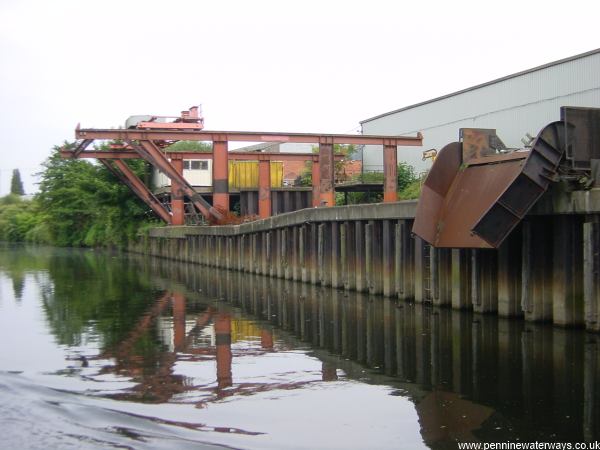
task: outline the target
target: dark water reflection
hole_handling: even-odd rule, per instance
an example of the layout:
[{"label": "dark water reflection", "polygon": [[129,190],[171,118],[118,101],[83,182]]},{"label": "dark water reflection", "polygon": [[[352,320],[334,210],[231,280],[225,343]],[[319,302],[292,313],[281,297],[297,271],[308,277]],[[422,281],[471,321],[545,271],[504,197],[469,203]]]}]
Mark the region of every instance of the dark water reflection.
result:
[{"label": "dark water reflection", "polygon": [[0,421],[10,447],[89,448],[211,448],[221,445],[238,448],[457,448],[456,441],[579,441],[600,439],[600,357],[597,335],[393,301],[280,280],[144,258],[89,251],[1,247],[0,252]]}]

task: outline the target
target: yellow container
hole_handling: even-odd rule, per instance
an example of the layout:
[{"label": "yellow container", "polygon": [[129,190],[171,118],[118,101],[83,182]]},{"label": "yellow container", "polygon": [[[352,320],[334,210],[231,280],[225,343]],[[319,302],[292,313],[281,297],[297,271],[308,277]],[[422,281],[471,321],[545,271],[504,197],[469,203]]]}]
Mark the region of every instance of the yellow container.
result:
[{"label": "yellow container", "polygon": [[271,188],[283,187],[283,162],[279,161],[272,161],[270,164],[270,168]]},{"label": "yellow container", "polygon": [[256,338],[261,336],[261,328],[254,322],[236,318],[231,319],[231,334],[232,342],[245,341],[256,339]]},{"label": "yellow container", "polygon": [[[228,171],[229,185],[229,189],[245,189],[258,188],[258,161],[229,161],[229,173]],[[283,162],[272,161],[270,164],[270,169],[271,187],[274,188],[283,186]]]}]

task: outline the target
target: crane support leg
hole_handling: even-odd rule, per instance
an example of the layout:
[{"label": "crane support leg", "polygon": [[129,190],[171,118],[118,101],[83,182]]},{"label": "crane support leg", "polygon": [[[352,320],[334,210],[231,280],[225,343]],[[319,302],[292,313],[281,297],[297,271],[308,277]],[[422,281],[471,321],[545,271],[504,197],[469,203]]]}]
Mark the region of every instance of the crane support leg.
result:
[{"label": "crane support leg", "polygon": [[223,211],[229,211],[228,173],[228,144],[226,140],[213,142],[213,206]]},{"label": "crane support leg", "polygon": [[384,166],[384,202],[393,202],[397,201],[397,189],[398,185],[397,178],[397,146],[393,143],[385,143],[383,156]]},{"label": "crane support leg", "polygon": [[319,182],[320,188],[320,199],[319,206],[326,206],[330,207],[335,205],[334,178],[334,167],[333,144],[333,140],[331,139],[323,138],[319,145],[319,154],[320,178]]},{"label": "crane support leg", "polygon": [[313,158],[311,174],[312,178],[312,206],[316,207],[320,206],[320,166],[319,157]]},{"label": "crane support leg", "polygon": [[171,224],[171,216],[169,212],[158,199],[143,183],[122,160],[114,160],[112,163],[108,160],[104,159],[100,159],[100,162],[135,193],[138,197],[148,205],[157,216],[168,224]]},{"label": "crane support leg", "polygon": [[[185,194],[182,188],[176,180],[171,180],[171,203],[172,225],[185,225],[185,207],[184,202],[185,198]],[[173,154],[171,160],[171,164],[182,177],[183,175],[183,160],[180,155]]]},{"label": "crane support leg", "polygon": [[259,213],[259,218],[266,218],[271,216],[271,191],[270,168],[270,160],[259,160],[259,189],[258,193]]}]

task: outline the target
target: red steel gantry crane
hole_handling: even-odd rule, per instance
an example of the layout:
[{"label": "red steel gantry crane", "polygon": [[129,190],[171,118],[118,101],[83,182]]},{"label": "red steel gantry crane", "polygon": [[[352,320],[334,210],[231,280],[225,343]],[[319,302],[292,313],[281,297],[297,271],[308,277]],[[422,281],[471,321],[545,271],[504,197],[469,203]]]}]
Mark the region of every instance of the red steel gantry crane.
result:
[{"label": "red steel gantry crane", "polygon": [[[163,116],[133,116],[129,118],[125,129],[85,129],[77,126],[75,133],[78,142],[74,150],[63,149],[62,156],[66,158],[97,158],[138,195],[162,220],[171,225],[184,225],[184,197],[188,198],[197,210],[210,222],[217,223],[229,209],[228,160],[259,160],[259,217],[264,218],[271,216],[270,160],[295,160],[312,161],[313,206],[335,206],[334,179],[334,163],[336,159],[333,150],[333,144],[382,145],[384,156],[384,202],[397,201],[397,146],[422,146],[422,137],[420,133],[415,137],[403,136],[378,136],[312,133],[294,133],[215,131],[204,130],[204,122],[198,107],[194,106],[177,117]],[[171,210],[170,212],[130,169],[123,159],[142,158],[171,179]],[[183,176],[183,159],[209,158],[213,159],[213,201],[212,205],[197,192]],[[318,145],[319,153],[262,153],[228,152],[229,141],[246,142],[310,143]],[[213,153],[183,152],[169,152],[167,147],[178,141],[210,141],[213,145]],[[122,145],[112,145],[110,150],[86,150],[94,140],[108,140],[122,142]]]}]

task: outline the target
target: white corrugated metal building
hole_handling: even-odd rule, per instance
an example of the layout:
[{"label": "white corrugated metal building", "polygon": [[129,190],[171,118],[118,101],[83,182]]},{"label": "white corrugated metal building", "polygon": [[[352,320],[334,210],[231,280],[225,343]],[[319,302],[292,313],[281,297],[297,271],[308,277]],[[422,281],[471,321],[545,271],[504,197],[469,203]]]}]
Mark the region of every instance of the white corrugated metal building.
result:
[{"label": "white corrugated metal building", "polygon": [[[534,137],[546,124],[560,119],[560,106],[600,107],[600,48],[592,51],[550,63],[434,99],[386,113],[361,121],[363,134],[386,135],[412,135],[422,131],[424,138],[421,150],[414,148],[399,149],[398,160],[408,162],[420,171],[429,167],[431,163],[421,161],[421,151],[433,148],[440,149],[448,143],[458,141],[459,128],[494,128],[508,148],[524,147],[521,140],[528,133]],[[364,169],[380,171],[383,165],[381,149],[368,145],[363,152]]]}]

